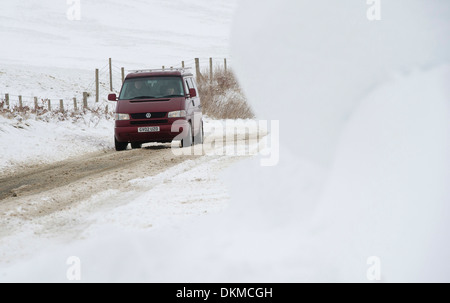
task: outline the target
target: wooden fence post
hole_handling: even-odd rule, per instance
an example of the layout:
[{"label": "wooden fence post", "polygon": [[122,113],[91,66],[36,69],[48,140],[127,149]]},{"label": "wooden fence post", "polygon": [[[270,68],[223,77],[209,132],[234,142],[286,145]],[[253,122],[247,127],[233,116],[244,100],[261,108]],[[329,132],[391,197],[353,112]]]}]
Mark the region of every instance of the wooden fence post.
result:
[{"label": "wooden fence post", "polygon": [[9,95],[10,94],[5,94],[5,101],[7,109],[9,109],[10,108]]},{"label": "wooden fence post", "polygon": [[200,81],[201,75],[200,69],[199,58],[195,58],[196,73],[196,77],[198,81]]},{"label": "wooden fence post", "polygon": [[228,59],[224,58],[224,71],[227,72],[227,60]]},{"label": "wooden fence post", "polygon": [[75,96],[73,99],[74,111],[77,111],[77,101]]},{"label": "wooden fence post", "polygon": [[121,71],[122,83],[124,82],[125,78],[125,72],[124,67],[121,67]]},{"label": "wooden fence post", "polygon": [[88,107],[87,101],[88,95],[88,93],[87,92],[83,92],[83,109],[87,109]]},{"label": "wooden fence post", "polygon": [[34,106],[36,112],[38,109],[38,98],[36,97],[34,97]]},{"label": "wooden fence post", "polygon": [[182,61],[182,66],[183,70],[185,67],[185,63],[186,62]]},{"label": "wooden fence post", "polygon": [[51,108],[51,100],[49,99],[47,99],[48,103],[48,111],[49,111],[53,110]]},{"label": "wooden fence post", "polygon": [[95,72],[95,85],[96,93],[95,102],[99,102],[99,69],[96,69]]},{"label": "wooden fence post", "polygon": [[18,96],[19,100],[19,108],[22,109],[23,107],[22,96],[20,95]]},{"label": "wooden fence post", "polygon": [[109,66],[110,82],[110,91],[113,91],[112,73],[112,60],[113,59],[109,58]]},{"label": "wooden fence post", "polygon": [[64,112],[64,104],[63,99],[60,99],[60,110],[63,114]]},{"label": "wooden fence post", "polygon": [[213,80],[213,59],[211,58],[209,58],[210,72],[210,82],[214,81]]}]

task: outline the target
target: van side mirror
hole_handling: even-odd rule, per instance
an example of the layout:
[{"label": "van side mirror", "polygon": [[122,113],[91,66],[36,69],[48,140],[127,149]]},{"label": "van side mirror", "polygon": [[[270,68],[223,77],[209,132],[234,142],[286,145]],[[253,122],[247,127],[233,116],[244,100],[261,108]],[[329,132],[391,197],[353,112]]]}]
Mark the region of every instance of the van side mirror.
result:
[{"label": "van side mirror", "polygon": [[189,90],[189,94],[191,98],[196,97],[197,95],[196,90],[194,88],[190,88]]},{"label": "van side mirror", "polygon": [[109,94],[108,97],[108,101],[117,101],[117,97],[116,94],[112,93],[114,94]]}]

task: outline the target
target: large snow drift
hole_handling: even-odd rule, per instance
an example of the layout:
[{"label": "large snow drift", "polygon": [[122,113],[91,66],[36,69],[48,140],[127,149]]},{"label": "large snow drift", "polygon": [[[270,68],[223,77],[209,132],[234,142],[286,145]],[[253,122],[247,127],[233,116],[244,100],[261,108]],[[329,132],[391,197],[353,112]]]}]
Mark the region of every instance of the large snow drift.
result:
[{"label": "large snow drift", "polygon": [[[267,168],[266,177],[259,172],[260,168],[241,168],[245,175],[237,180],[240,190],[235,202],[242,204],[243,196],[255,202],[249,204],[264,210],[261,218],[299,230],[305,222],[305,213],[314,209],[309,233],[300,237],[314,239],[313,243],[291,253],[301,259],[307,249],[314,255],[310,263],[315,280],[366,281],[367,259],[374,255],[381,260],[381,275],[383,281],[448,281],[450,277],[450,262],[444,257],[450,253],[447,243],[449,237],[450,167],[449,84],[450,76],[450,4],[445,1],[381,1],[381,21],[369,21],[365,14],[371,6],[364,1],[305,1],[293,0],[261,2],[247,0],[242,3],[235,21],[233,39],[236,70],[249,99],[261,117],[280,120],[282,148],[279,167]],[[294,168],[304,161],[315,163],[330,171],[322,183],[316,183],[321,193],[317,199],[303,199],[304,187],[309,188],[302,171]],[[242,192],[247,187],[260,191],[256,199],[252,192]],[[258,6],[258,14],[248,14]],[[280,216],[274,221],[274,213]]]},{"label": "large snow drift", "polygon": [[[283,120],[283,142],[303,155],[326,165],[330,164],[340,132],[355,108],[370,91],[387,80],[394,73],[407,73],[416,68],[430,68],[449,61],[450,30],[448,22],[450,14],[448,2],[439,0],[425,1],[393,0],[381,2],[381,21],[368,21],[366,13],[370,6],[364,1],[352,0],[338,1],[271,1],[259,2],[248,0],[242,2],[237,14],[233,36],[236,69],[250,100],[261,117]],[[249,13],[255,10],[259,13]]]}]

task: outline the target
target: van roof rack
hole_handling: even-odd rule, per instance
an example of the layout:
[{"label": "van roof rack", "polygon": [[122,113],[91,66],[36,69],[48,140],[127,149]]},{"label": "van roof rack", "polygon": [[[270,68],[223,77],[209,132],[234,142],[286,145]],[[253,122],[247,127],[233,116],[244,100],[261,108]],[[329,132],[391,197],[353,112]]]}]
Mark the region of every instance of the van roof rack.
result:
[{"label": "van roof rack", "polygon": [[179,71],[183,72],[187,70],[192,69],[192,67],[176,68],[171,67],[169,68],[162,68],[150,69],[132,70],[128,70],[128,72],[139,73],[148,72],[165,71]]}]

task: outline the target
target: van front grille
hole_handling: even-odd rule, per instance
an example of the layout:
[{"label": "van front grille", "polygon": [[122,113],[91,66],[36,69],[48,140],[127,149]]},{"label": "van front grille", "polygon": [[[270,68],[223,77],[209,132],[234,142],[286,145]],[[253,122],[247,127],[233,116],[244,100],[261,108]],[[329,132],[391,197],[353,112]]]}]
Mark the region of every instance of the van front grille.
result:
[{"label": "van front grille", "polygon": [[163,124],[167,124],[168,122],[168,120],[167,119],[164,119],[160,120],[156,120],[138,121],[130,121],[130,124],[133,125],[146,125]]},{"label": "van front grille", "polygon": [[[137,113],[131,114],[131,118],[134,119],[150,119],[157,118],[162,118],[166,117],[167,113],[168,112],[152,112],[148,113],[148,112],[146,113]],[[151,115],[150,118],[147,117],[147,114],[149,114]]]}]

